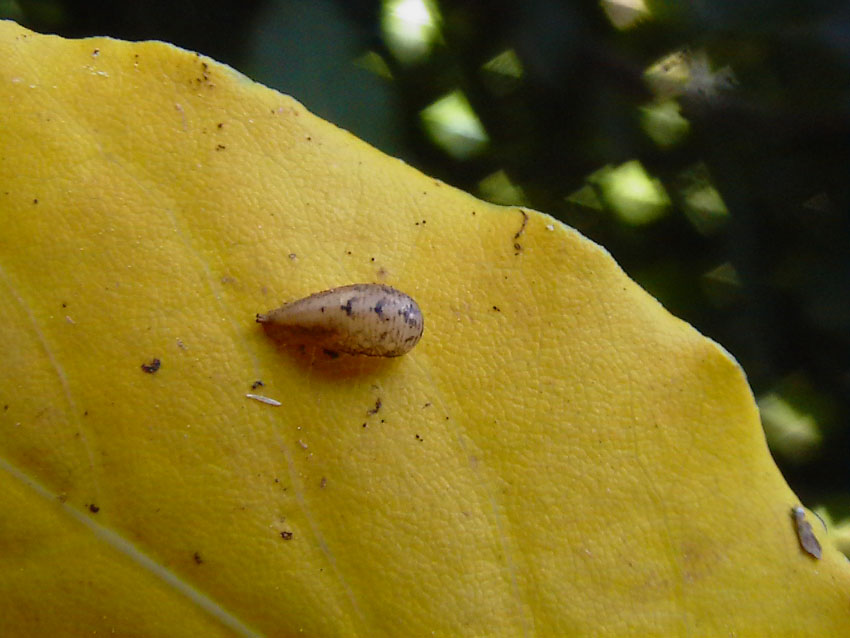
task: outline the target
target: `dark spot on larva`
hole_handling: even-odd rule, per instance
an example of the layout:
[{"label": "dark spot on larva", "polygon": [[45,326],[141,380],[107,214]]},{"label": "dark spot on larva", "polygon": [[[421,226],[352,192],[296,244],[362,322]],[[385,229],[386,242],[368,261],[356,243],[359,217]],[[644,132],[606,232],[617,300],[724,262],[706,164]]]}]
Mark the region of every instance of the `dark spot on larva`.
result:
[{"label": "dark spot on larva", "polygon": [[363,422],[361,426],[362,428],[366,428],[367,427],[367,423],[365,422]]},{"label": "dark spot on larva", "polygon": [[222,144],[217,144],[216,149],[216,151],[226,150],[226,146]]},{"label": "dark spot on larva", "polygon": [[431,407],[432,403],[430,402],[426,402],[423,407],[424,408],[426,408]]},{"label": "dark spot on larva", "polygon": [[341,309],[345,311],[347,316],[351,316],[353,311],[353,303],[357,301],[357,297],[354,297],[347,300],[346,304],[341,306]]},{"label": "dark spot on larva", "polygon": [[99,56],[100,51],[98,50],[100,49],[96,48],[92,51],[92,57],[96,57]]},{"label": "dark spot on larva", "polygon": [[498,306],[494,305],[492,307],[494,311],[500,312],[500,308]]},{"label": "dark spot on larva", "polygon": [[399,313],[403,318],[406,324],[413,326],[418,326],[418,313],[412,305],[408,304],[403,307],[399,312]]},{"label": "dark spot on larva", "polygon": [[383,317],[383,308],[385,301],[385,299],[381,299],[383,300],[378,301],[373,309],[376,314],[380,317]]},{"label": "dark spot on larva", "polygon": [[155,373],[160,369],[161,365],[161,361],[157,358],[153,358],[150,362],[141,364],[141,369],[145,372],[149,374]]},{"label": "dark spot on larva", "polygon": [[98,513],[100,509],[96,504],[92,503],[93,504],[89,504],[88,509],[93,513]]},{"label": "dark spot on larva", "polygon": [[204,562],[200,554],[197,551],[193,553],[193,559],[196,564],[200,565]]},{"label": "dark spot on larva", "polygon": [[332,359],[336,359],[341,355],[337,352],[332,350],[327,349],[323,349],[324,354],[328,356],[328,357]]},{"label": "dark spot on larva", "polygon": [[377,414],[381,408],[382,404],[382,401],[380,398],[376,399],[375,406],[367,411],[367,414],[372,415]]},{"label": "dark spot on larva", "polygon": [[520,243],[516,242],[513,246],[515,250],[515,255],[519,255],[522,251],[522,247]]},{"label": "dark spot on larva", "polygon": [[262,387],[264,386],[264,382],[260,380],[257,380],[252,383],[251,388],[252,389],[257,389],[258,387]]},{"label": "dark spot on larva", "polygon": [[36,205],[37,205],[39,200],[36,198],[34,199],[33,200],[33,204]]},{"label": "dark spot on larva", "polygon": [[89,413],[88,409],[87,411],[86,409],[83,414],[84,417],[87,417]]},{"label": "dark spot on larva", "polygon": [[373,262],[375,262],[376,258],[375,257],[371,257],[370,261]]},{"label": "dark spot on larva", "polygon": [[9,407],[8,403],[7,405],[6,403],[3,408],[4,411],[7,411]]},{"label": "dark spot on larva", "polygon": [[281,530],[280,535],[282,539],[287,541],[292,539],[293,535],[294,534],[290,531],[282,531]]},{"label": "dark spot on larva", "polygon": [[221,122],[217,123],[217,129],[222,129],[223,127],[223,122]]}]

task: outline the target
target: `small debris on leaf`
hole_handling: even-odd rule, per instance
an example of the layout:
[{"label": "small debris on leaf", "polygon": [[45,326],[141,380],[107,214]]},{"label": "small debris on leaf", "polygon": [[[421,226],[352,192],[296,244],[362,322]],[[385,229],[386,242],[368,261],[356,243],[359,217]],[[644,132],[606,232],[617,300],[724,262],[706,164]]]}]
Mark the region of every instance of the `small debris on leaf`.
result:
[{"label": "small debris on leaf", "polygon": [[152,374],[156,372],[160,369],[161,365],[161,361],[157,358],[153,358],[150,362],[141,364],[141,369],[148,374]]},{"label": "small debris on leaf", "polygon": [[805,510],[799,505],[792,508],[791,513],[795,523],[798,538],[801,548],[810,555],[816,559],[820,559],[822,555],[822,549],[820,544],[814,534],[811,526],[806,519]]},{"label": "small debris on leaf", "polygon": [[274,399],[260,395],[249,393],[245,394],[246,398],[247,398],[277,407],[282,405],[282,403]]}]

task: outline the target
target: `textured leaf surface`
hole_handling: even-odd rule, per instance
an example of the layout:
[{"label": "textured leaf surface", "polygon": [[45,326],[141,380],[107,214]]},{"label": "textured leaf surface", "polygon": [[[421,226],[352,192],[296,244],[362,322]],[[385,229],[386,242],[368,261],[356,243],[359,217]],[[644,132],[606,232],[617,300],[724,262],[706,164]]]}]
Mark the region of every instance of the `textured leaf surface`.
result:
[{"label": "textured leaf surface", "polygon": [[[821,561],[801,551],[790,512],[797,502],[768,455],[754,403],[741,370],[722,349],[670,315],[624,275],[605,251],[544,214],[489,205],[435,181],[309,114],[300,104],[203,57],[160,43],[49,38],[0,21],[0,383],[0,634],[8,636],[109,634],[132,636],[651,636],[837,636],[850,634],[850,570],[813,518],[813,530],[825,546]],[[327,287],[371,281],[391,284],[417,298],[425,316],[425,336],[411,353],[393,361],[278,347],[254,321],[254,314]],[[279,408],[245,398],[250,391],[281,401]],[[141,369],[155,358],[162,362],[156,373]]]}]

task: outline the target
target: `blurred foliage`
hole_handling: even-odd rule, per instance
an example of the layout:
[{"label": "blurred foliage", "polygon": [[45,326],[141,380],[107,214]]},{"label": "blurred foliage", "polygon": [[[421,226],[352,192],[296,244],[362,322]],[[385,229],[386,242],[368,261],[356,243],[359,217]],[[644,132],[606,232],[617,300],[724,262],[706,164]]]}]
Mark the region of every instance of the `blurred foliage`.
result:
[{"label": "blurred foliage", "polygon": [[310,110],[444,181],[499,203],[522,203],[553,214],[608,248],[626,270],[673,312],[725,346],[741,362],[760,401],[769,441],[791,485],[810,504],[833,503],[837,521],[850,515],[850,431],[850,58],[850,5],[844,0],[661,1],[450,0],[152,0],[142,3],[66,0],[0,0],[0,17],[10,17],[35,30],[68,36],[107,35],[131,40],[160,39],[210,55],[302,101]]}]

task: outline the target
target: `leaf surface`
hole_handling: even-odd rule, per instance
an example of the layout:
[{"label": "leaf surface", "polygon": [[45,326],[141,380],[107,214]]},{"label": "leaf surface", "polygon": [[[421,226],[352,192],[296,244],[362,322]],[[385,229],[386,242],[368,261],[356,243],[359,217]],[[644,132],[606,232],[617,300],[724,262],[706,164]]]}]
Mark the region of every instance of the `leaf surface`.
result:
[{"label": "leaf surface", "polygon": [[[0,21],[0,353],[0,635],[75,636],[91,632],[136,636],[750,636],[849,635],[850,569],[812,516],[814,533],[825,547],[820,561],[801,551],[790,512],[797,500],[769,456],[745,375],[725,351],[670,314],[625,275],[604,250],[545,214],[483,203],[382,154],[284,97],[211,60],[163,43],[45,37]],[[410,354],[394,359],[339,356],[274,343],[254,321],[255,314],[317,291],[356,282],[388,283],[414,296],[425,314],[425,337]],[[279,400],[279,408],[245,397],[251,393]]]}]

